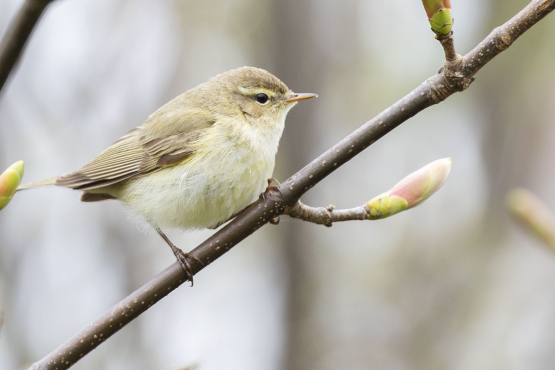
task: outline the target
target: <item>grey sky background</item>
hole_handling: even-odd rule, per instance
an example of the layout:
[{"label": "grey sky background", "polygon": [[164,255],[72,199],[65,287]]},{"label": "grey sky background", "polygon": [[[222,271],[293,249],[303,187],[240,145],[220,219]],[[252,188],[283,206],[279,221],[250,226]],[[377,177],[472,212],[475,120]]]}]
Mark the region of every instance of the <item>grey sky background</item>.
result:
[{"label": "grey sky background", "polygon": [[[375,222],[351,222],[327,228],[284,218],[279,226],[266,226],[197,276],[194,288],[182,286],[73,367],[78,370],[177,370],[180,365],[198,363],[201,370],[321,370],[336,369],[433,370],[552,369],[555,353],[555,255],[512,224],[504,209],[504,195],[515,186],[527,186],[554,209],[555,107],[555,16],[549,16],[481,71],[472,87],[406,122],[314,188],[302,201],[315,206],[353,207],[390,188],[405,175],[438,158],[452,157],[454,165],[446,186],[420,207],[389,219]],[[244,65],[266,68],[295,91],[319,93],[318,99],[301,103],[290,112],[278,154],[275,178],[283,180],[436,72],[443,62],[443,51],[430,30],[420,1],[401,2],[366,0],[133,0],[57,0],[48,9],[0,100],[0,166],[2,170],[21,158],[26,164],[24,181],[33,181],[78,169],[171,98],[221,72]],[[80,204],[78,192],[53,187],[20,193],[0,215],[0,309],[4,311],[4,325],[0,333],[0,369],[19,369],[41,358],[175,260],[160,236],[140,229],[129,220],[127,211],[117,202]],[[453,1],[456,47],[462,55],[527,4],[526,0]],[[170,239],[184,250],[192,249],[214,231],[188,232],[169,231]],[[4,31],[22,0],[0,1],[0,32]]]}]

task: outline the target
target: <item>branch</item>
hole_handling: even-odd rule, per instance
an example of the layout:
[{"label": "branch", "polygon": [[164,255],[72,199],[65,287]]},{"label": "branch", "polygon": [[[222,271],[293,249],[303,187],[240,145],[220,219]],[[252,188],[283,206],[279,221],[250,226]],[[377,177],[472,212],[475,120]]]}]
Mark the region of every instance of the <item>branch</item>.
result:
[{"label": "branch", "polygon": [[449,69],[456,69],[461,62],[463,58],[458,54],[457,54],[455,49],[453,35],[453,30],[449,34],[445,35],[437,36],[437,40],[440,42],[444,49],[445,55],[446,63],[449,67]]},{"label": "branch", "polygon": [[11,72],[14,68],[18,61],[32,32],[44,10],[54,0],[25,0],[17,15],[9,25],[7,30],[0,44],[0,92],[1,92]]},{"label": "branch", "polygon": [[[196,274],[272,219],[284,213],[287,207],[295,204],[303,194],[352,158],[399,125],[423,110],[444,100],[456,92],[465,90],[473,80],[475,74],[494,57],[509,47],[518,37],[548,14],[555,9],[555,0],[534,0],[508,22],[497,28],[482,42],[463,58],[459,66],[455,67],[446,64],[438,74],[428,79],[414,90],[331,148],[279,186],[266,191],[260,199],[254,203],[227,225],[190,252],[192,256],[201,260],[204,266],[191,260],[192,273]],[[184,282],[186,278],[181,266],[176,262],[97,319],[92,323],[45,357],[31,366],[32,370],[61,370],[69,368],[81,358]]]},{"label": "branch", "polygon": [[336,210],[334,205],[330,205],[327,207],[321,207],[315,208],[306,205],[299,200],[294,206],[286,208],[285,214],[293,218],[300,219],[304,221],[331,227],[333,222],[350,221],[356,220],[361,221],[370,219],[370,209],[366,204],[350,209]]}]

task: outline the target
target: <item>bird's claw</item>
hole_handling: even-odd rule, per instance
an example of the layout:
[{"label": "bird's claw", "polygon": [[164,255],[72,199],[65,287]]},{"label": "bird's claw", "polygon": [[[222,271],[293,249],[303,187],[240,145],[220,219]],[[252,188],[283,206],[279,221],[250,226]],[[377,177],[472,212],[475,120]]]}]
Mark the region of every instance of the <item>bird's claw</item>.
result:
[{"label": "bird's claw", "polygon": [[276,182],[279,187],[280,183],[277,179],[273,178],[270,178],[267,180],[268,184],[268,185],[266,189],[266,192],[270,190],[278,190],[277,186],[272,185],[272,183]]},{"label": "bird's claw", "polygon": [[[264,192],[260,194],[259,199],[265,201],[266,201],[266,194],[270,192],[271,191],[276,191],[281,193],[278,187],[280,185],[279,181],[274,178],[267,179],[268,185]],[[271,184],[275,182],[278,186],[276,186]]]},{"label": "bird's claw", "polygon": [[193,275],[191,266],[188,260],[189,258],[195,261],[204,267],[204,263],[196,257],[184,252],[180,249],[174,246],[172,249],[175,256],[177,260],[185,272],[187,278],[191,283],[191,288],[193,285]]}]

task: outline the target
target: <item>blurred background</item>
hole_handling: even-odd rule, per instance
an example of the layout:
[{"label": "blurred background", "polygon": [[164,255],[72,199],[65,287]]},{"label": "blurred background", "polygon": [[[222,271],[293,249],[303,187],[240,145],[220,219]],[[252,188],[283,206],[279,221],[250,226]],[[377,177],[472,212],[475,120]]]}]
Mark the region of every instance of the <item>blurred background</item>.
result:
[{"label": "blurred background", "polygon": [[[80,370],[175,370],[194,363],[202,370],[455,369],[552,369],[555,362],[555,255],[514,225],[504,209],[505,193],[515,186],[527,186],[555,210],[555,69],[555,15],[550,15],[482,70],[471,87],[409,120],[323,181],[302,199],[312,206],[353,207],[390,188],[405,175],[434,160],[450,156],[455,163],[446,185],[422,206],[383,221],[337,223],[331,229],[282,217],[281,225],[264,227],[196,277],[194,289],[184,284],[73,367]],[[331,0],[56,0],[47,10],[0,99],[0,169],[18,160],[26,160],[25,183],[78,169],[171,98],[221,72],[244,65],[266,68],[295,91],[319,93],[319,98],[298,105],[289,115],[277,159],[276,178],[283,180],[436,72],[443,64],[443,52],[429,28],[421,1]],[[19,369],[41,358],[174,261],[171,251],[157,234],[144,232],[128,221],[128,213],[118,202],[79,203],[79,192],[58,188],[45,188],[18,194],[0,216],[0,308],[5,314],[0,336],[0,369]],[[529,3],[525,0],[453,0],[457,52],[463,54]],[[169,231],[170,240],[188,251],[214,232]],[[0,33],[4,31],[23,0],[0,1]]]}]

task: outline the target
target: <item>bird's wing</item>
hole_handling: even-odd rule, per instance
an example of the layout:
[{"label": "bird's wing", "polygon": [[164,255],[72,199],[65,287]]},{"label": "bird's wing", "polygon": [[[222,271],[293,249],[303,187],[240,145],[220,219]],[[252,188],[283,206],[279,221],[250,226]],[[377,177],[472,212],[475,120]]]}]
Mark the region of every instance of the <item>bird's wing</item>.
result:
[{"label": "bird's wing", "polygon": [[202,123],[196,121],[194,125],[187,125],[191,130],[180,128],[182,132],[163,137],[158,137],[144,133],[149,130],[142,125],[131,131],[124,136],[82,168],[77,171],[59,177],[56,181],[56,185],[82,190],[88,190],[102,187],[116,183],[120,181],[152,172],[167,166],[175,165],[193,156],[195,152],[192,144],[216,121],[209,119]]}]

